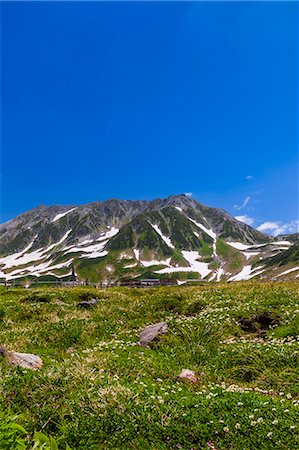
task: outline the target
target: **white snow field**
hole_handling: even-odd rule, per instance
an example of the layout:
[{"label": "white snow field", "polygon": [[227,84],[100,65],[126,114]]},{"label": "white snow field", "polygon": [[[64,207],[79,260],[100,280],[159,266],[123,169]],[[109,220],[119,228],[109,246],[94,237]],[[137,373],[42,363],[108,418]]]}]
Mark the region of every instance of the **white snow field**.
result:
[{"label": "white snow field", "polygon": [[148,267],[156,265],[163,265],[170,266],[171,258],[167,258],[167,259],[163,261],[164,260],[158,261],[160,260],[156,260],[146,261],[140,260],[140,262],[143,266]]},{"label": "white snow field", "polygon": [[138,262],[140,258],[140,250],[138,249],[133,249],[133,252],[135,257]]},{"label": "white snow field", "polygon": [[114,227],[110,228],[109,226],[110,230],[101,234],[101,236],[94,241],[91,242],[95,242],[94,244],[84,247],[83,248],[83,244],[87,243],[91,240],[84,241],[76,246],[72,245],[67,247],[67,251],[64,253],[77,253],[79,252],[84,254],[79,256],[80,258],[84,257],[89,258],[97,258],[105,256],[109,253],[103,250],[105,246],[108,242],[110,238],[116,235],[120,230]]},{"label": "white snow field", "polygon": [[1,258],[0,259],[0,266],[3,266],[2,270],[25,265],[29,263],[45,259],[47,257],[47,253],[54,248],[62,243],[68,236],[72,230],[71,228],[59,241],[51,245],[46,248],[41,248],[36,250],[32,252],[26,253],[32,246],[34,242],[37,237],[37,234],[34,239],[25,249],[20,252]]},{"label": "white snow field", "polygon": [[192,222],[199,228],[200,228],[207,234],[215,241],[217,236],[216,237],[216,233],[211,229],[209,229],[200,223],[199,223],[194,220],[190,218],[187,218]]},{"label": "white snow field", "polygon": [[114,227],[109,227],[109,231],[102,233],[101,233],[100,237],[95,240],[99,241],[105,240],[109,239],[114,236],[119,232],[119,229]]},{"label": "white snow field", "polygon": [[299,270],[299,266],[292,268],[287,270],[283,272],[276,276],[279,277],[285,275],[294,271],[295,271]]},{"label": "white snow field", "polygon": [[246,250],[252,247],[252,245],[247,245],[242,243],[236,242],[228,242],[227,240],[227,244],[228,244],[236,249],[241,250]]},{"label": "white snow field", "polygon": [[260,254],[260,252],[242,252],[242,253],[246,258],[246,260],[250,259],[252,257],[256,256]]},{"label": "white snow field", "polygon": [[53,218],[52,222],[54,222],[60,219],[68,214],[73,211],[77,209],[77,207],[75,207],[63,213],[58,214]]},{"label": "white snow field", "polygon": [[175,247],[172,243],[169,237],[166,237],[162,232],[158,226],[159,225],[152,224],[151,225],[163,240],[170,248],[174,249]]},{"label": "white snow field", "polygon": [[206,263],[198,261],[200,257],[199,253],[196,251],[182,251],[183,256],[190,265],[190,267],[169,267],[156,271],[155,273],[163,274],[167,273],[180,272],[196,272],[200,274],[202,278],[205,278],[208,274],[212,272],[208,267],[208,263]]},{"label": "white snow field", "polygon": [[[196,225],[196,226],[200,228],[208,235],[213,239],[213,255],[216,259],[217,255],[216,248],[217,236],[215,232],[211,229],[209,229],[203,225],[190,218],[187,218],[192,222]],[[198,233],[194,232],[195,236],[196,234],[198,238],[199,237]]]},{"label": "white snow field", "polygon": [[[229,278],[228,281],[242,281],[250,279],[264,272],[263,266],[259,266],[253,269],[251,265],[247,265],[243,267],[243,268],[239,273]],[[263,269],[261,270],[258,269]]]}]

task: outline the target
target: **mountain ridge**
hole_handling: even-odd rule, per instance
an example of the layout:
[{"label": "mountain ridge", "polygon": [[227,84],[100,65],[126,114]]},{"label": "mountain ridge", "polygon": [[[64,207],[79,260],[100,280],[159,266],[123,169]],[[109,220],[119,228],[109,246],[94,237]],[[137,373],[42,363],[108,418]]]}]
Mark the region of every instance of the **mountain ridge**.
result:
[{"label": "mountain ridge", "polygon": [[[50,277],[67,279],[70,275],[70,266],[75,268],[79,278],[89,278],[96,282],[109,279],[136,278],[144,276],[185,278],[234,281],[260,276],[275,276],[277,265],[273,268],[271,260],[274,256],[279,260],[280,253],[288,268],[288,257],[282,254],[298,241],[296,236],[288,240],[283,237],[273,238],[236,219],[224,210],[207,206],[184,194],[149,200],[133,200],[111,199],[79,205],[40,205],[0,225],[0,278],[7,280],[22,279],[36,277],[40,279]],[[296,264],[296,252],[289,251],[291,265]],[[280,239],[284,243],[275,245]]]}]

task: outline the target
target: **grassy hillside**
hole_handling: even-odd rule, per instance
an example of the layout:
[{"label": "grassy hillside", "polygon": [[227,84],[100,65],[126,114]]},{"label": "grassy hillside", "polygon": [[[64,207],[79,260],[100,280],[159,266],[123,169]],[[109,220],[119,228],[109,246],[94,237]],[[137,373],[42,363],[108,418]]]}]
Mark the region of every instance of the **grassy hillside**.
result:
[{"label": "grassy hillside", "polygon": [[[298,283],[248,283],[148,289],[115,288],[104,290],[94,290],[89,288],[28,290],[12,289],[1,291],[0,308],[0,343],[10,350],[38,354],[44,361],[43,367],[36,371],[9,366],[5,358],[0,356],[1,379],[0,392],[0,449],[33,449],[34,431],[44,433],[35,435],[35,442],[51,439],[44,447],[37,443],[34,449],[76,449],[80,450],[113,449],[163,450],[170,449],[251,449],[299,449],[299,379],[298,375],[299,327],[299,298]],[[148,348],[138,346],[139,334],[144,327],[162,321],[168,322],[168,332]],[[200,380],[192,385],[177,378],[182,369],[192,369]],[[100,301],[92,310],[82,310],[77,307],[77,301],[97,296]]]}]

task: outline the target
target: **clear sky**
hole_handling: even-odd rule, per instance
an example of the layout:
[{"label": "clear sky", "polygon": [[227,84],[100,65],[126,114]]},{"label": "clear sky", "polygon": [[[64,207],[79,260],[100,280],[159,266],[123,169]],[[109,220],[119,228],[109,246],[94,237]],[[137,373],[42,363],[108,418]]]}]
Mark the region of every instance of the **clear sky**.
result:
[{"label": "clear sky", "polygon": [[40,204],[77,204],[110,198],[147,199],[188,192],[205,204],[222,208],[256,226],[262,225],[265,231],[278,234],[277,230],[296,231],[298,214],[298,4],[291,2],[90,2],[38,2],[24,3],[2,2],[2,131],[1,222]]}]

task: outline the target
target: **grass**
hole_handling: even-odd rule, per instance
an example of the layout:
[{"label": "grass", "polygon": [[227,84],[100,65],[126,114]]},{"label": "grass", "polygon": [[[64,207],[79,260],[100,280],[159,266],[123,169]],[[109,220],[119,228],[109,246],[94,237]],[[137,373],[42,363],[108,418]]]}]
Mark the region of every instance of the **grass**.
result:
[{"label": "grass", "polygon": [[[213,445],[218,449],[284,449],[299,448],[299,400],[298,353],[299,349],[298,326],[299,298],[298,283],[253,283],[209,284],[200,286],[147,289],[116,288],[97,290],[89,288],[59,289],[10,289],[1,291],[0,308],[0,343],[12,350],[39,354],[45,363],[39,371],[32,371],[9,366],[3,358],[0,364],[1,375],[0,396],[0,448],[7,449],[88,449],[136,449],[140,450],[193,449],[207,449]],[[169,331],[149,348],[138,347],[139,332],[147,325],[166,320]],[[194,370],[199,379],[198,383],[190,384],[177,379],[183,368]],[[77,308],[78,301],[96,296],[101,300],[95,308],[85,311]],[[273,317],[273,325],[266,324],[265,317]]]},{"label": "grass", "polygon": [[222,257],[227,261],[226,265],[227,269],[233,271],[233,272],[241,268],[242,264],[242,255],[238,251],[231,247],[231,246],[221,239],[218,239],[216,243],[216,248],[217,254],[221,257]]}]

